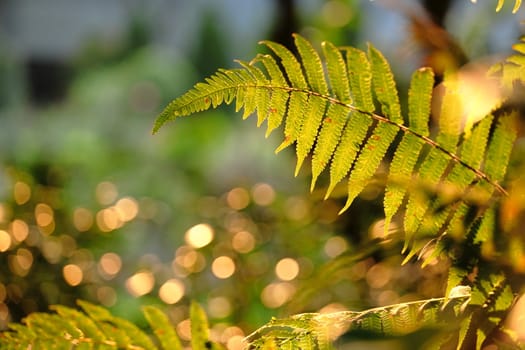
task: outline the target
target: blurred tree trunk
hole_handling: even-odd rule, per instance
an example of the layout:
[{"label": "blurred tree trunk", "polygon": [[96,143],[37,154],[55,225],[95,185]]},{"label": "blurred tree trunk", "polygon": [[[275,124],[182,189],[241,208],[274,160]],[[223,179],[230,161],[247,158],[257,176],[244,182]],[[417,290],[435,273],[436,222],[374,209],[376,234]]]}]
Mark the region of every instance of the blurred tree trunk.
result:
[{"label": "blurred tree trunk", "polygon": [[292,51],[295,51],[295,47],[293,42],[292,33],[297,32],[298,30],[298,20],[294,0],[275,0],[276,8],[276,19],[275,24],[270,36],[271,40],[282,44]]}]

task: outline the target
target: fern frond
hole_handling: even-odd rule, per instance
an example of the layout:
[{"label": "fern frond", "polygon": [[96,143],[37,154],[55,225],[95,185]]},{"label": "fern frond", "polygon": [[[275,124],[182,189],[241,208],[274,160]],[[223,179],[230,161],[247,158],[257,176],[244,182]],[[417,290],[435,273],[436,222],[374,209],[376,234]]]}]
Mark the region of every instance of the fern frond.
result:
[{"label": "fern frond", "polygon": [[372,83],[372,74],[370,62],[364,52],[358,49],[351,47],[344,47],[342,49],[346,54],[350,87],[356,108],[356,110],[361,110],[365,112],[373,112],[375,108],[373,102],[371,85]]},{"label": "fern frond", "polygon": [[303,74],[301,65],[290,50],[280,44],[269,41],[262,41],[261,43],[265,45],[273,51],[280,59],[281,63],[292,86],[296,87],[301,90],[296,91],[292,91],[289,101],[284,134],[285,138],[283,142],[276,151],[277,152],[290,145],[296,140],[300,132],[304,115],[302,111],[307,102],[308,96],[305,92],[308,88],[305,78]]},{"label": "fern frond", "polygon": [[[328,86],[325,77],[321,60],[317,52],[307,40],[300,35],[294,34],[293,37],[301,59],[302,65],[304,68],[310,88],[324,95],[328,94]],[[300,84],[296,84],[299,88]],[[284,59],[282,64],[285,64]]]},{"label": "fern frond", "polygon": [[144,315],[148,323],[153,330],[155,335],[159,341],[163,350],[181,350],[183,349],[179,338],[176,333],[174,328],[165,313],[158,308],[153,306],[144,306],[143,311]]},{"label": "fern frond", "polygon": [[[494,337],[494,331],[500,328],[506,313],[513,303],[515,298],[510,286],[502,274],[491,274],[478,280],[472,289],[470,307],[472,311],[472,316],[468,323],[468,327],[462,327],[466,330],[458,342],[458,348],[481,348],[481,345],[487,340],[495,341],[489,337]],[[517,344],[510,340],[505,343],[506,348],[517,348]]]},{"label": "fern frond", "polygon": [[[462,159],[469,165],[477,168],[481,166],[488,141],[489,132],[493,122],[493,116],[488,116],[479,122],[470,135],[463,143],[460,150]],[[448,195],[443,195],[433,202],[432,211],[440,214],[427,216],[423,225],[424,231],[431,232],[439,232],[449,219],[451,214],[455,215],[452,220],[451,233],[454,234],[454,221],[460,221],[465,215],[468,210],[468,206],[464,203],[459,203],[456,205],[447,205],[451,200]],[[443,182],[443,186],[447,187],[447,191],[443,191],[449,193],[462,194],[467,192],[469,184],[472,184],[476,175],[455,163]],[[460,237],[457,233],[455,236]]]},{"label": "fern frond", "polygon": [[[385,191],[384,204],[386,221],[384,229],[388,229],[390,221],[400,207],[407,190],[407,186],[399,185],[403,180],[411,177],[414,168],[425,143],[419,138],[412,134],[405,134],[396,151],[390,167],[389,178]],[[424,68],[418,70],[413,74],[408,95],[408,102],[409,110],[408,114],[409,126],[420,135],[428,136],[429,132],[428,121],[428,115],[430,114],[431,100],[431,94],[434,82],[434,75],[432,69]]]},{"label": "fern frond", "polygon": [[497,63],[490,67],[488,72],[490,76],[499,78],[502,86],[504,88],[509,92],[513,91],[514,82],[523,82],[525,79],[525,37],[521,37],[519,42],[513,45],[513,49],[517,52],[516,53],[508,57],[502,62]]},{"label": "fern frond", "polygon": [[[267,118],[269,107],[271,92],[268,90],[250,88],[252,89],[247,89],[248,96],[245,97],[245,110],[243,116],[243,120],[250,116],[255,109],[257,109],[257,125],[260,126]],[[245,62],[238,60],[239,64],[245,68],[257,81],[263,84],[270,84],[264,73],[260,69],[255,66]],[[249,100],[249,106],[247,105]]]},{"label": "fern frond", "polygon": [[294,175],[297,176],[302,165],[314,145],[323,116],[324,116],[327,104],[325,100],[319,96],[313,95],[309,97],[309,102],[305,112],[306,119],[296,145],[297,163]]},{"label": "fern frond", "polygon": [[149,336],[145,334],[142,330],[130,321],[114,316],[105,308],[83,301],[78,301],[78,303],[81,307],[94,321],[99,322],[103,332],[109,337],[115,340],[118,347],[124,348],[132,346],[139,346],[145,349],[158,349],[151,340]]},{"label": "fern frond", "polygon": [[381,104],[383,115],[387,117],[395,123],[399,124],[403,124],[403,119],[401,115],[401,109],[397,90],[393,75],[389,65],[383,54],[369,43],[368,50],[369,58],[371,63],[373,88],[376,97]]},{"label": "fern frond", "polygon": [[[114,316],[107,310],[99,306],[83,301],[77,301],[84,312],[67,307],[58,305],[50,307],[55,313],[46,313],[42,312],[32,313],[23,320],[24,324],[9,324],[9,329],[0,333],[0,348],[16,350],[39,349],[130,349],[154,350],[182,349],[181,343],[175,331],[174,327],[163,312],[156,307],[148,306],[143,309],[144,315],[161,346],[160,348],[153,342],[151,336],[130,321]],[[224,349],[220,344],[210,341],[207,319],[199,305],[194,302],[191,307],[190,315],[193,349]]]},{"label": "fern frond", "polygon": [[323,52],[326,59],[327,70],[331,89],[335,98],[345,104],[352,104],[352,98],[349,84],[347,68],[341,51],[330,42],[323,42],[322,45]]},{"label": "fern frond", "polygon": [[[297,139],[297,144],[296,151],[298,159],[295,174],[297,175],[302,163],[310,151],[314,143],[321,119],[325,112],[326,105],[324,101],[316,96],[309,96],[307,104],[303,106],[304,121],[301,126],[301,132]],[[328,95],[328,86],[324,76],[323,66],[319,55],[308,41],[299,35],[294,35],[295,42],[303,63],[310,87],[314,90],[324,95]],[[285,142],[287,146],[292,140],[288,138],[285,130]]]},{"label": "fern frond", "polygon": [[341,213],[348,209],[355,198],[360,194],[367,184],[369,180],[375,173],[387,150],[394,140],[399,130],[394,125],[383,123],[379,123],[367,141],[358,158],[354,167],[354,169],[350,175],[348,183],[348,192],[347,201],[339,213]]},{"label": "fern frond", "polygon": [[322,123],[321,128],[318,135],[316,147],[314,148],[312,160],[312,175],[311,190],[313,190],[315,186],[318,177],[325,168],[327,167],[334,152],[341,139],[343,129],[347,121],[348,110],[345,106],[338,104],[331,104]]},{"label": "fern frond", "polygon": [[[436,137],[429,137],[430,103],[432,96],[433,74],[429,69],[422,69],[414,73],[409,93],[407,126],[399,102],[399,94],[389,64],[380,51],[369,44],[368,53],[349,47],[338,48],[329,42],[322,43],[322,55],[303,37],[294,35],[298,56],[280,44],[262,41],[275,55],[259,55],[249,63],[240,61],[241,69],[221,70],[169,104],[157,119],[154,128],[155,132],[167,121],[236,100],[236,109],[244,108],[243,118],[257,112],[257,125],[267,121],[267,136],[284,122],[284,139],[276,152],[295,143],[297,157],[296,176],[308,154],[312,154],[312,190],[325,169],[329,169],[330,179],[326,194],[327,198],[339,182],[348,177],[347,201],[341,212],[346,210],[372,179],[390,147],[395,153],[390,169],[385,198],[385,215],[388,223],[401,208],[407,191],[403,185],[417,181],[432,190],[449,181],[462,192],[472,187],[491,188],[490,195],[494,192],[506,193],[498,182],[503,180],[504,169],[490,169],[499,166],[489,160],[496,149],[503,148],[509,153],[511,143],[504,131],[499,137],[496,132],[487,140],[487,130],[493,128],[491,119],[483,120],[474,129],[476,133],[471,140],[462,131],[459,117],[463,112],[455,77],[452,73],[445,78],[445,91],[439,116],[439,128]],[[407,248],[435,207],[429,206],[428,198],[419,191],[410,191],[405,209],[404,220]],[[452,221],[449,215],[443,214],[439,221],[445,229]],[[472,152],[478,142],[487,145],[487,151]],[[404,134],[400,142],[395,142],[398,134]],[[451,213],[458,208],[464,208],[459,206],[443,213]],[[380,107],[380,112],[376,111],[376,104]]]},{"label": "fern frond", "polygon": [[209,328],[206,316],[203,309],[194,301],[192,301],[190,306],[191,332],[191,344],[193,349],[202,349],[207,348],[206,343],[209,342]]},{"label": "fern frond", "polygon": [[[374,129],[372,134],[368,139],[363,147],[352,172],[349,177],[348,186],[348,194],[345,206],[341,209],[340,213],[344,212],[350,206],[353,201],[362,191],[376,171],[388,148],[392,143],[399,130],[395,125],[384,123],[379,123]],[[372,88],[382,107],[383,114],[389,118],[393,122],[399,125],[403,123],[397,90],[393,76],[389,64],[381,53],[369,43],[369,54],[371,66],[372,78]]]},{"label": "fern frond", "polygon": [[[286,107],[288,99],[288,93],[284,90],[271,90],[271,95],[270,106],[268,112],[268,118],[266,136],[267,138],[273,130],[277,128],[281,124],[286,112]],[[270,77],[270,84],[273,86],[286,86],[287,84],[284,76],[273,57],[269,55],[259,55],[254,59],[254,63],[258,62],[262,62]],[[242,89],[238,90],[242,92]]]},{"label": "fern frond", "polygon": [[[519,9],[521,5],[522,0],[515,0],[514,6],[512,10],[512,13],[516,13]],[[498,3],[496,8],[496,12],[499,12],[502,8],[505,2],[505,0],[498,0]]]},{"label": "fern frond", "polygon": [[[462,109],[458,94],[456,77],[452,75],[447,75],[444,81],[445,91],[439,116],[439,131],[436,137],[436,142],[444,149],[454,154],[460,137],[460,121],[458,116],[462,115]],[[404,227],[406,235],[405,244],[405,249],[409,246],[414,235],[418,230],[429,207],[430,201],[419,199],[420,194],[415,191],[409,194],[408,201],[405,214]],[[440,180],[443,176],[450,162],[449,158],[437,148],[432,148],[421,164],[418,172],[418,176],[429,184],[438,184]]]},{"label": "fern frond", "polygon": [[425,327],[439,327],[451,321],[450,317],[459,317],[463,311],[465,303],[470,300],[470,288],[465,286],[458,286],[445,298],[436,298],[392,305],[371,309],[359,312],[353,311],[346,311],[324,314],[311,313],[295,315],[284,319],[273,319],[266,325],[258,329],[246,338],[252,349],[263,349],[263,345],[270,340],[280,348],[281,344],[287,343],[294,339],[307,335],[311,338],[308,340],[316,345],[313,349],[328,348],[329,344],[345,333],[363,332],[377,336],[398,336],[411,333]]},{"label": "fern frond", "polygon": [[484,170],[486,174],[497,181],[502,181],[506,173],[508,164],[513,146],[517,136],[517,133],[515,125],[518,113],[515,110],[500,117],[497,124],[492,137],[493,141],[488,146],[487,153],[486,153]]},{"label": "fern frond", "polygon": [[330,169],[330,182],[325,197],[327,199],[335,187],[348,173],[362,146],[362,144],[366,137],[372,121],[368,116],[359,112],[351,112],[341,138],[340,144],[335,151]]}]

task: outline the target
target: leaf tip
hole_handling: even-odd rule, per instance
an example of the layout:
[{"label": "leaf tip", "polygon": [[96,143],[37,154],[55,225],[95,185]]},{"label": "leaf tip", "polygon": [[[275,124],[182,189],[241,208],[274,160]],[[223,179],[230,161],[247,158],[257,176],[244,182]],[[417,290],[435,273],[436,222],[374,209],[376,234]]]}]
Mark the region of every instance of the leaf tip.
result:
[{"label": "leaf tip", "polygon": [[324,197],[324,200],[327,200],[333,191],[336,185],[335,183],[331,182],[329,185]]},{"label": "leaf tip", "polygon": [[314,192],[312,191],[316,188],[315,187],[317,179],[317,176],[314,175],[312,178],[310,188],[310,192]]},{"label": "leaf tip", "polygon": [[344,213],[350,206],[352,202],[351,200],[347,200],[346,204],[344,206],[338,213],[338,215],[340,215]]},{"label": "leaf tip", "polygon": [[294,177],[297,177],[299,173],[301,167],[303,163],[303,160],[299,158],[298,159],[296,165],[296,167],[294,173]]},{"label": "leaf tip", "polygon": [[289,136],[285,136],[285,138],[283,142],[276,148],[275,152],[276,154],[283,150],[284,149],[292,144],[293,142],[292,138]]}]

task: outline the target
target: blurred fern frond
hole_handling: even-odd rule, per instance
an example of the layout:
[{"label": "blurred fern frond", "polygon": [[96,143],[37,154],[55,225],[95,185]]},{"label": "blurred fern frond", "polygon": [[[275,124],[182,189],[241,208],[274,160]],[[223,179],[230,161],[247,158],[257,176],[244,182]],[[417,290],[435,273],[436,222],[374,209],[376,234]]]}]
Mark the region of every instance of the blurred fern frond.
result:
[{"label": "blurred fern frond", "polygon": [[[299,314],[283,319],[274,319],[247,337],[251,349],[266,349],[269,342],[280,348],[285,344],[289,344],[288,349],[330,349],[333,342],[343,335],[347,337],[353,334],[367,335],[377,337],[397,337],[406,335],[428,327],[436,329],[457,321],[464,312],[471,296],[470,287],[464,286],[458,286],[445,298],[436,298],[398,304],[375,308],[359,312],[351,311],[343,311],[325,314],[313,313]],[[305,337],[309,339],[310,346],[303,347],[299,342],[304,341]]]},{"label": "blurred fern frond", "polygon": [[[416,233],[431,228],[435,233],[447,231],[470,206],[464,203],[460,205],[448,197],[464,198],[466,192],[475,193],[477,198],[484,198],[483,205],[495,194],[507,193],[501,185],[515,134],[507,127],[514,116],[510,114],[496,118],[490,115],[484,116],[474,125],[463,126],[461,120],[464,108],[457,75],[451,74],[445,77],[445,87],[440,108],[437,133],[431,136],[430,129],[431,102],[433,95],[434,74],[430,68],[422,68],[413,73],[408,94],[408,114],[404,116],[400,106],[398,90],[389,64],[380,51],[369,44],[368,53],[352,47],[336,47],[328,42],[322,43],[322,55],[303,37],[294,34],[297,56],[280,44],[262,41],[275,55],[259,55],[250,62],[239,61],[241,69],[222,69],[170,103],[155,121],[154,133],[168,121],[235,101],[237,112],[244,107],[243,118],[256,114],[258,127],[267,120],[267,135],[284,123],[284,139],[277,152],[295,143],[297,158],[296,175],[307,156],[311,154],[312,190],[323,170],[329,169],[330,177],[326,192],[326,198],[343,179],[347,179],[346,203],[339,213],[346,210],[374,177],[389,149],[394,153],[386,186],[384,204],[387,229],[394,216],[404,208],[405,248],[412,246]],[[421,191],[411,191],[415,182],[434,191],[441,187],[450,195],[432,206],[429,198],[421,195]],[[434,211],[440,211],[439,220],[434,220]],[[498,165],[494,167],[493,157],[498,157]],[[411,251],[412,255],[418,252],[418,248]]]},{"label": "blurred fern frond", "polygon": [[[51,307],[54,312],[47,313],[43,312],[33,313],[24,319],[23,324],[14,323],[9,325],[9,330],[0,333],[0,348],[8,350],[37,349],[114,349],[175,350],[183,349],[181,342],[166,314],[156,307],[152,306],[143,307],[143,313],[150,327],[152,334],[147,333],[128,320],[112,315],[109,311],[102,307],[83,301],[77,301],[82,311],[59,305]],[[190,315],[193,349],[223,349],[222,345],[209,340],[208,332],[208,325],[206,317],[198,304],[192,303]]]}]

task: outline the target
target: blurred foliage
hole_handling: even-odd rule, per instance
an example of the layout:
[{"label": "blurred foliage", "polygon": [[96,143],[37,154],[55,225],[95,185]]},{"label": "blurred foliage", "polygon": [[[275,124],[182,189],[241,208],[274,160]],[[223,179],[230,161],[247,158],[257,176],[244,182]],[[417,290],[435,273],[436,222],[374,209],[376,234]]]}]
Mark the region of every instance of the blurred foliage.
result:
[{"label": "blurred foliage", "polygon": [[[263,144],[263,134],[251,123],[242,124],[227,111],[206,113],[191,121],[180,120],[176,128],[168,128],[154,138],[150,137],[152,118],[173,95],[177,95],[216,66],[229,66],[220,24],[202,20],[200,36],[188,54],[152,43],[152,23],[136,18],[125,40],[114,48],[94,43],[87,44],[84,53],[70,63],[74,72],[66,100],[39,107],[28,101],[23,62],[17,62],[14,54],[4,49],[0,54],[0,162],[0,329],[36,311],[47,311],[51,303],[73,307],[79,298],[107,307],[115,314],[146,328],[139,305],[155,304],[165,311],[185,342],[189,342],[190,299],[199,300],[211,320],[211,337],[227,345],[229,338],[238,340],[273,317],[302,312],[335,312],[347,309],[356,310],[442,296],[451,260],[446,257],[433,261],[423,268],[413,261],[401,266],[400,241],[383,239],[380,186],[369,186],[345,216],[337,217],[341,198],[321,201],[324,191],[307,194],[306,173],[291,180],[292,153],[270,154],[280,141],[272,137]],[[366,24],[358,1],[333,0],[297,5],[299,31],[315,41],[328,40],[338,44],[355,44]],[[504,229],[494,241],[510,254],[496,257],[495,267],[511,271],[517,286],[525,273],[525,242],[521,230],[524,213],[522,147],[519,140],[509,175],[509,193],[496,217]],[[211,40],[215,45],[198,45]]]},{"label": "blurred foliage", "polygon": [[[2,333],[0,337],[0,346],[4,349],[14,350],[31,348],[54,349],[85,348],[90,349],[153,349],[176,350],[182,349],[182,344],[180,339],[168,318],[162,311],[155,307],[149,306],[143,308],[143,313],[153,334],[146,333],[130,321],[115,316],[102,307],[80,300],[77,303],[83,312],[60,305],[52,307],[54,314],[34,312],[26,318],[26,327],[12,323],[10,331]],[[190,319],[182,326],[178,327],[178,333],[185,338],[191,337],[191,344],[193,349],[225,349],[219,343],[210,339],[208,321],[201,306],[194,302],[191,304]],[[238,334],[240,330],[231,326],[227,331],[232,334],[229,339],[229,344],[242,344],[242,337]]]}]

